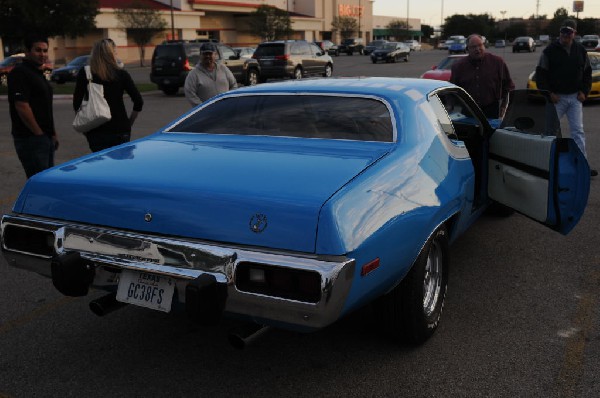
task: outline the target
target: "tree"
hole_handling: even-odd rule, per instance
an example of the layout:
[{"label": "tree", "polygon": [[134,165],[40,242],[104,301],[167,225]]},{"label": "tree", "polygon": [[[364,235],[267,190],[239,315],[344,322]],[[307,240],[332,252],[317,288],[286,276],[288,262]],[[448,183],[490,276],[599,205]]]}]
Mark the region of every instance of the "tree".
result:
[{"label": "tree", "polygon": [[123,8],[116,10],[116,16],[121,26],[127,29],[127,33],[138,46],[140,55],[140,66],[144,66],[145,52],[145,46],[148,45],[154,36],[162,32],[166,28],[167,24],[162,17],[158,10],[150,8],[147,4],[137,0],[133,0]]},{"label": "tree", "polygon": [[339,32],[342,39],[347,39],[353,37],[358,30],[358,26],[357,21],[355,18],[344,16],[339,17],[334,17],[331,24],[333,32]]},{"label": "tree", "polygon": [[405,20],[397,19],[390,21],[386,27],[388,31],[390,36],[393,36],[395,40],[400,40],[404,36],[410,38],[408,31],[409,26],[407,24]]},{"label": "tree", "polygon": [[424,37],[429,40],[434,34],[434,29],[432,26],[424,24],[421,25],[421,30],[423,37]]},{"label": "tree", "polygon": [[261,37],[262,40],[269,41],[287,38],[293,33],[292,22],[288,12],[273,6],[267,5],[260,5],[256,11],[249,14],[249,22],[250,32],[255,35]]},{"label": "tree", "polygon": [[445,23],[443,27],[443,33],[444,37],[447,37],[455,35],[462,35],[466,36],[475,33],[488,37],[494,36],[495,28],[495,20],[488,14],[479,14],[481,15],[470,14],[466,15],[456,14],[445,19]]},{"label": "tree", "polygon": [[56,36],[66,36],[75,37],[84,35],[95,28],[95,18],[98,13],[98,0],[83,1],[79,0],[0,0],[0,36],[12,42],[20,41],[28,35],[35,34],[51,37]]}]

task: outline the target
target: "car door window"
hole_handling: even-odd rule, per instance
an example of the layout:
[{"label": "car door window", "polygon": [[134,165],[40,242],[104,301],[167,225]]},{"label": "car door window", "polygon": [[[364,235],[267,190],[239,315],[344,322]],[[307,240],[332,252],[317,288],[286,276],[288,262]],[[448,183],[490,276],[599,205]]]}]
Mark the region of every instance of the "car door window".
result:
[{"label": "car door window", "polygon": [[222,54],[223,60],[230,60],[232,56],[234,56],[236,55],[234,51],[230,47],[224,46],[220,46],[220,49]]}]

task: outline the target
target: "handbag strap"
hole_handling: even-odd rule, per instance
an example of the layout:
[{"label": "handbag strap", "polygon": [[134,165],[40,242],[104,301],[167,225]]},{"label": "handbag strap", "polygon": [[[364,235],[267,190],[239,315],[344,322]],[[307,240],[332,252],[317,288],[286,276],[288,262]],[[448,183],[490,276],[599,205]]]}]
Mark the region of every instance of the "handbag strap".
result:
[{"label": "handbag strap", "polygon": [[88,82],[91,82],[92,80],[91,67],[89,65],[85,65],[84,67],[86,75]]}]

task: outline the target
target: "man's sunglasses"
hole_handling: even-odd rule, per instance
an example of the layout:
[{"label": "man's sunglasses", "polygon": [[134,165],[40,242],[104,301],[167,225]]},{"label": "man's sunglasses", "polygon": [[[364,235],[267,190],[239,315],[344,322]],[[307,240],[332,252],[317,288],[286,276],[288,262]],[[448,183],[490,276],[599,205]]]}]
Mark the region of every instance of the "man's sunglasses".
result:
[{"label": "man's sunglasses", "polygon": [[575,31],[571,28],[567,27],[564,27],[560,29],[560,33],[563,34],[567,35],[575,33],[573,32]]}]

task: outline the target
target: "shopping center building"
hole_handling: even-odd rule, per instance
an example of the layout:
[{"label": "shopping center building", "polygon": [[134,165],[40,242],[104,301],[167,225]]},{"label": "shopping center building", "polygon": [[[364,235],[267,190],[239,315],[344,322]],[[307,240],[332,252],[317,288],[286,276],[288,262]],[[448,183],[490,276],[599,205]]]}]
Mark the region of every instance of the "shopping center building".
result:
[{"label": "shopping center building", "polygon": [[[155,36],[145,52],[145,60],[150,60],[154,45],[170,39],[214,39],[233,46],[255,46],[262,41],[260,37],[250,34],[248,28],[249,14],[255,11],[259,5],[270,5],[288,11],[291,17],[293,33],[288,39],[304,39],[310,41],[327,39],[339,44],[341,40],[339,33],[332,30],[332,22],[335,17],[346,16],[356,18],[360,32],[356,33],[367,42],[373,39],[389,36],[385,26],[393,20],[408,21],[413,38],[419,39],[421,35],[421,24],[419,19],[408,19],[406,15],[390,16],[373,16],[373,5],[376,0],[141,0],[143,5],[158,10],[167,24],[167,28],[162,33]],[[133,62],[140,59],[139,49],[116,17],[116,11],[128,4],[130,0],[99,0],[100,11],[96,18],[96,29],[86,36],[77,38],[61,37],[53,38],[50,43],[50,58],[60,64],[80,55],[89,53],[94,42],[100,39],[109,37],[114,40],[118,47],[118,56],[125,62]]]}]

